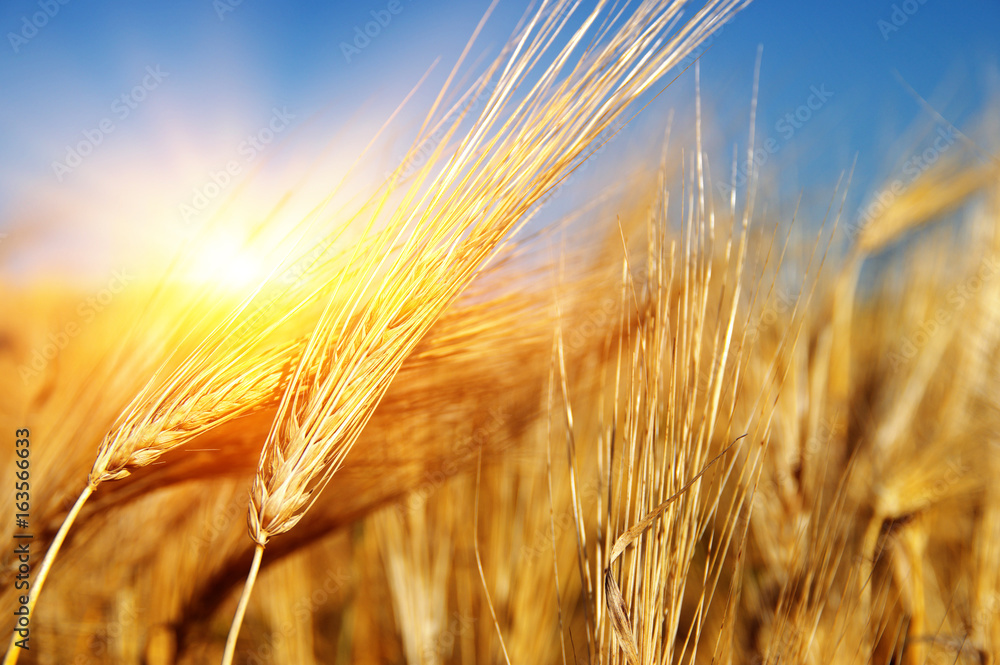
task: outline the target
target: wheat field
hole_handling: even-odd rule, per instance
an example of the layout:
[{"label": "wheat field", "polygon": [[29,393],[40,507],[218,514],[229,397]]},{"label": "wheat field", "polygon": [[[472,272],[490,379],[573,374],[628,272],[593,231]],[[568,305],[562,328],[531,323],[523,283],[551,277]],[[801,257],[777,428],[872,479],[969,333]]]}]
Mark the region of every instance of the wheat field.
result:
[{"label": "wheat field", "polygon": [[[809,221],[774,213],[767,182],[751,167],[747,187],[719,194],[744,158],[712,160],[706,147],[716,126],[703,108],[697,52],[747,1],[600,3],[591,11],[560,0],[533,6],[485,64],[474,59],[476,33],[426,107],[399,109],[422,119],[408,160],[340,208],[318,199],[293,227],[277,229],[282,203],[254,219],[250,237],[267,277],[240,289],[182,281],[186,253],[155,279],[123,283],[79,331],[44,323],[75,320],[98,308],[70,284],[2,284],[0,426],[20,443],[0,446],[0,464],[30,486],[30,527],[2,520],[5,664],[323,663],[735,663],[996,663],[1000,653],[1000,324],[1000,163],[989,151],[991,116],[960,133],[956,149],[860,227],[843,214],[854,173],[829,184],[824,217]],[[671,119],[644,140],[657,149],[614,173],[618,181],[553,223],[538,223],[546,203],[666,86],[688,89],[695,114]],[[4,489],[1,514],[17,515],[24,497]],[[196,245],[228,221],[214,217],[190,241]],[[746,162],[754,156],[756,86]]]}]

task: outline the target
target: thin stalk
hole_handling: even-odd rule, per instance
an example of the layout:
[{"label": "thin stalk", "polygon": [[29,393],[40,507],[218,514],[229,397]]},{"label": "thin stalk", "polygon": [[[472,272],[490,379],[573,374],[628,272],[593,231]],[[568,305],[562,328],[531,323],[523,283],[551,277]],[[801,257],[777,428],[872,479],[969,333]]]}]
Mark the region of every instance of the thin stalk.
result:
[{"label": "thin stalk", "polygon": [[[36,579],[29,592],[27,607],[28,612],[27,617],[29,623],[34,608],[48,574],[61,547],[71,527],[83,506],[96,488],[88,483],[63,521],[57,533],[45,555],[38,571]],[[17,634],[16,629],[12,636],[7,653],[3,661],[3,665],[15,665],[22,650],[14,645],[17,640]]]},{"label": "thin stalk", "polygon": [[234,656],[236,644],[246,610],[260,566],[265,547],[257,542],[251,568],[234,617],[229,632],[221,665],[231,665]]}]

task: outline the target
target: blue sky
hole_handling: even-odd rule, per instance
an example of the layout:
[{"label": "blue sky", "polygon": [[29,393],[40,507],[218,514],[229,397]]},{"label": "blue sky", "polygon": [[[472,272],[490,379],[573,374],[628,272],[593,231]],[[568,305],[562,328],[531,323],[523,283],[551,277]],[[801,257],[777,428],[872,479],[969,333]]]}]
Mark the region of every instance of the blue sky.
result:
[{"label": "blue sky", "polygon": [[[65,257],[82,241],[100,254],[104,236],[90,231],[111,208],[145,218],[159,205],[176,210],[176,200],[238,153],[243,138],[268,124],[276,108],[289,110],[300,133],[324,142],[340,136],[345,151],[363,144],[368,134],[439,56],[438,77],[451,65],[489,4],[484,1],[399,0],[390,14],[390,0],[324,3],[263,0],[179,0],[175,2],[84,2],[80,0],[7,0],[0,9],[0,90],[0,230],[39,231],[27,245],[64,246]],[[783,191],[828,195],[839,173],[859,157],[850,208],[860,206],[883,182],[899,175],[908,156],[934,138],[934,122],[898,80],[902,78],[959,128],[972,128],[995,96],[1000,78],[1000,3],[996,0],[848,0],[841,2],[757,0],[724,28],[701,58],[702,91],[711,112],[722,158],[728,158],[733,140],[744,150],[757,45],[763,45],[758,136],[775,139],[778,148],[771,165]],[[502,0],[480,43],[484,49],[501,46],[526,5]],[[690,108],[694,73],[689,71],[649,111],[642,127],[661,122],[669,107]],[[66,160],[68,147],[100,130],[102,120],[111,128],[80,168],[59,175],[52,164]],[[347,61],[343,46],[375,13],[390,19],[379,35]],[[781,119],[800,108],[819,90],[825,99],[791,135]],[[46,8],[51,15],[34,32],[24,24]],[[116,198],[141,194],[144,202],[113,205]],[[140,100],[121,98],[145,82]],[[27,257],[6,252],[1,261],[31,261]]]}]

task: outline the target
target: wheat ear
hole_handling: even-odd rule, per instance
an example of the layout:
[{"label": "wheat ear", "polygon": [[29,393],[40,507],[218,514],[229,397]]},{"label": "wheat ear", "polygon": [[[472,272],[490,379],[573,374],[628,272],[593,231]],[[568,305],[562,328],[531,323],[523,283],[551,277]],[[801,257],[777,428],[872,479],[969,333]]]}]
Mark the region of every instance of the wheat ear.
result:
[{"label": "wheat ear", "polygon": [[[644,4],[616,33],[589,48],[580,63],[571,66],[571,56],[606,9],[602,5],[592,12],[532,84],[530,73],[551,47],[576,6],[568,2],[554,2],[550,14],[540,9],[514,39],[512,53],[495,61],[490,70],[501,74],[485,108],[441,170],[432,178],[429,164],[389,220],[384,249],[360,257],[362,278],[351,288],[339,281],[283,398],[262,453],[252,487],[248,521],[252,539],[260,546],[299,522],[344,461],[404,361],[434,323],[500,249],[514,229],[528,219],[534,206],[587,158],[587,150],[652,85],[724,20],[740,2],[711,2],[672,36],[684,0]],[[528,94],[518,103],[513,97],[520,86],[530,86]],[[305,367],[317,368],[307,382]]]}]

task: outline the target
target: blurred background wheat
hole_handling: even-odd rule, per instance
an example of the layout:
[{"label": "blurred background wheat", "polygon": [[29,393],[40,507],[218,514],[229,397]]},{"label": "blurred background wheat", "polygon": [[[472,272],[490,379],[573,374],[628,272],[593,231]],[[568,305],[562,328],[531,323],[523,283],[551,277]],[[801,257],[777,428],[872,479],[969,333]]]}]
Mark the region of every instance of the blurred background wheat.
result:
[{"label": "blurred background wheat", "polygon": [[[656,663],[996,663],[1000,647],[1000,334],[1000,165],[994,90],[1000,10],[984,6],[962,48],[941,36],[937,47],[985,57],[983,71],[949,73],[942,93],[923,95],[924,79],[893,70],[894,103],[913,107],[904,129],[866,126],[861,138],[824,149],[816,134],[846,122],[829,100],[849,97],[840,84],[815,83],[767,104],[768,55],[742,49],[740,79],[724,85],[710,73],[714,50],[741,28],[762,42],[760,2],[659,0],[639,3],[496,3],[457,10],[463,39],[415,68],[381,81],[391,101],[315,103],[308,114],[276,101],[244,141],[239,122],[205,114],[236,148],[161,152],[163,173],[192,173],[170,205],[147,192],[128,148],[97,148],[184,70],[149,65],[105,117],[43,170],[45,179],[4,178],[21,197],[4,211],[0,325],[0,461],[10,484],[1,494],[3,637],[28,607],[31,633],[12,633],[6,663]],[[368,59],[418,9],[400,0],[371,7],[331,50],[348,65]],[[915,2],[876,8],[866,29],[881,41],[923,38],[941,7]],[[8,37],[14,56],[31,57],[77,6],[39,3]],[[15,473],[20,429],[30,430],[30,525],[16,524]],[[143,229],[89,220],[97,196],[121,202],[120,216],[157,209]],[[206,10],[213,22],[266,19],[253,4],[219,0]],[[31,534],[29,588],[19,586],[18,535]],[[862,155],[889,145],[901,156],[886,175]],[[198,144],[173,117],[159,141]]]}]

